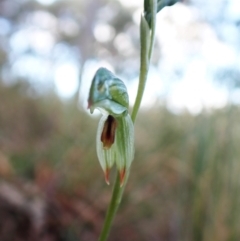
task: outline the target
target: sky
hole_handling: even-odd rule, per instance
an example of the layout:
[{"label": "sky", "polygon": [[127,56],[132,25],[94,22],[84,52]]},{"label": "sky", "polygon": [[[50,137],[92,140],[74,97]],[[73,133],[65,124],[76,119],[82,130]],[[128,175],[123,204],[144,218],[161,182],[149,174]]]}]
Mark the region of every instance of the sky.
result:
[{"label": "sky", "polygon": [[[156,41],[161,47],[161,58],[157,66],[151,66],[145,92],[142,103],[143,108],[151,106],[158,102],[164,101],[171,110],[176,113],[187,110],[195,114],[199,113],[203,108],[214,108],[223,107],[230,99],[235,103],[240,104],[240,94],[236,91],[229,99],[229,93],[226,88],[216,83],[214,75],[216,70],[231,67],[240,68],[239,40],[240,36],[239,31],[239,27],[236,26],[235,22],[240,20],[240,0],[228,0],[228,5],[222,5],[227,2],[223,0],[194,0],[192,5],[186,5],[178,3],[173,6],[164,8],[157,16]],[[50,62],[44,62],[31,56],[26,56],[15,63],[13,67],[14,72],[18,75],[24,74],[26,67],[31,76],[37,75],[34,71],[39,65],[38,76],[41,80],[49,81],[49,72],[54,80],[55,90],[63,99],[68,99],[75,93],[78,82],[79,72],[77,61],[74,61],[74,53],[66,53],[63,59],[58,60],[57,64],[53,67]],[[30,45],[38,52],[42,55],[47,55],[50,49],[54,48],[55,53],[65,51],[64,45],[55,45],[54,40],[48,31],[41,30],[31,31],[27,31],[17,32],[12,38],[10,44],[15,53],[20,54]],[[106,67],[113,71],[112,66],[108,63],[103,61],[99,62],[90,59],[84,67],[83,78],[80,95],[85,106],[87,101],[90,84],[96,70],[100,67]],[[133,16],[133,20],[139,25],[139,22],[143,1],[135,0],[119,0],[125,7],[138,7]],[[137,89],[138,79],[127,81],[123,79],[127,86],[129,93],[131,106],[134,102]],[[99,33],[103,31],[105,37],[111,36],[111,28],[108,26],[98,26],[100,29],[95,29],[94,33],[96,38],[100,41],[105,41]],[[48,19],[47,24],[54,26],[57,20],[50,16],[42,16],[43,13],[39,12],[37,17],[43,19]],[[43,4],[52,4],[55,0],[37,0]],[[26,36],[31,40],[28,43],[24,41]],[[227,6],[222,13],[221,6]],[[42,20],[41,24],[46,24]]]},{"label": "sky", "polygon": [[[235,66],[239,64],[239,50],[232,44],[237,36],[233,33],[231,37],[226,30],[228,41],[219,37],[214,25],[209,24],[203,17],[204,8],[200,12],[196,5],[189,6],[179,3],[171,7],[163,9],[157,16],[157,21],[156,40],[161,46],[161,60],[157,68],[152,66],[149,71],[149,75],[142,103],[143,107],[153,106],[156,102],[161,103],[161,98],[164,98],[169,109],[176,113],[186,110],[194,114],[198,114],[203,109],[220,108],[225,106],[229,100],[229,91],[224,86],[217,84],[214,80],[214,71],[221,68]],[[229,1],[229,5],[226,14],[226,19],[238,14],[236,8],[240,9],[240,1]],[[131,105],[133,105],[136,94],[138,79],[134,79],[129,83],[127,82]],[[127,6],[138,5],[141,7],[142,1],[135,1],[121,0],[122,3]],[[89,85],[82,87],[82,93],[83,101],[87,99]],[[107,67],[105,63],[91,63],[89,69],[93,70],[101,66]],[[239,91],[233,94],[232,102],[240,105]],[[181,76],[173,76],[173,70],[183,69]],[[94,70],[90,74],[86,68],[87,74],[83,77],[90,80],[94,74]],[[140,13],[140,9],[133,15],[136,22]],[[168,81],[175,78],[175,81]]]}]

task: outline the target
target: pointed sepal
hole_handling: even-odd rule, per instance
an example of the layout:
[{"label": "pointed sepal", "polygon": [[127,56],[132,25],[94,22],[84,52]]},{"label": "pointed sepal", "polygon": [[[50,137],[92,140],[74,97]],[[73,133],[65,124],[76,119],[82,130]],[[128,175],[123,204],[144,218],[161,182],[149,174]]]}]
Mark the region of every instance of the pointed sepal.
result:
[{"label": "pointed sepal", "polygon": [[126,116],[121,118],[117,118],[118,122],[118,127],[116,133],[116,147],[117,145],[116,152],[116,164],[120,174],[121,185],[122,183],[123,185],[125,176],[126,170],[129,170],[134,156],[134,127],[130,116],[129,114]]},{"label": "pointed sepal", "polygon": [[110,184],[109,178],[110,174],[110,169],[108,168],[106,169],[104,175],[105,173],[105,181],[109,186]]},{"label": "pointed sepal", "polygon": [[125,180],[126,168],[123,168],[123,169],[119,171],[120,181],[120,186],[122,187],[124,183]]}]

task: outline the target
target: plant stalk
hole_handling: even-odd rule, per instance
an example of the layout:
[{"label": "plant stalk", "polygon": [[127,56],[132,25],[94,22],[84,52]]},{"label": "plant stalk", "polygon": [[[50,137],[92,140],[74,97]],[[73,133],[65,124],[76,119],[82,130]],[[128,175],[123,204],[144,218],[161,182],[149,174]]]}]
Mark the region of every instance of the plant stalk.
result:
[{"label": "plant stalk", "polygon": [[[141,53],[139,82],[137,94],[132,113],[131,117],[134,124],[140,106],[144,91],[149,67],[149,61],[150,63],[153,48],[155,33],[156,22],[157,6],[157,0],[150,0],[152,18],[151,25],[150,27],[143,15],[141,17],[140,34]],[[125,187],[131,170],[127,169],[124,184],[121,188],[120,184],[120,180],[119,173],[116,177],[115,183],[113,189],[111,200],[108,209],[103,226],[102,231],[99,238],[99,241],[106,241],[110,232],[113,220],[120,204]]]}]

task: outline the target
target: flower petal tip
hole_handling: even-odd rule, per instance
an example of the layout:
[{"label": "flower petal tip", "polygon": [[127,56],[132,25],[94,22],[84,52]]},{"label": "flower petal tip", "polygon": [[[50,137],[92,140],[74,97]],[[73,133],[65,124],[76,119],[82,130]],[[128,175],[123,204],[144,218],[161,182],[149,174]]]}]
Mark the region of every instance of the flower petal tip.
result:
[{"label": "flower petal tip", "polygon": [[109,186],[110,184],[109,179],[110,169],[107,168],[105,171],[105,181]]},{"label": "flower petal tip", "polygon": [[124,181],[125,177],[126,169],[124,168],[121,170],[120,171],[119,175],[120,173],[120,187],[122,187],[124,183],[125,179]]}]

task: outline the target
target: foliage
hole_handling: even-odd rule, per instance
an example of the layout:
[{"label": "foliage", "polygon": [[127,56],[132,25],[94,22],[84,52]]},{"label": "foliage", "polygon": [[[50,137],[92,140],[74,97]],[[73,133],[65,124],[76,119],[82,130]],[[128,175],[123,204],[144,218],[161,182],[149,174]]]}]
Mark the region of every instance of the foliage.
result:
[{"label": "foliage", "polygon": [[[239,227],[240,218],[238,214],[240,205],[239,187],[240,153],[238,146],[240,141],[238,120],[240,116],[239,107],[229,106],[223,109],[202,112],[197,116],[193,116],[186,112],[179,115],[172,114],[163,106],[156,106],[155,108],[141,111],[136,126],[136,153],[129,182],[121,208],[109,240],[120,241],[124,237],[125,241],[144,240],[216,240],[220,241],[239,240],[240,236]],[[51,216],[57,218],[62,231],[62,238],[54,240],[95,240],[98,235],[104,216],[103,211],[109,201],[109,190],[102,180],[101,168],[96,164],[97,160],[94,147],[96,120],[91,118],[85,111],[76,109],[74,102],[61,103],[57,98],[50,94],[42,99],[34,99],[21,94],[21,86],[9,88],[1,86],[0,103],[0,147],[2,154],[0,160],[0,171],[2,178],[16,186],[16,179],[19,187],[24,183],[32,183],[39,191],[46,202],[61,210]],[[2,172],[7,160],[9,167],[8,171]],[[21,195],[29,195],[29,185]],[[57,228],[54,232],[61,232]]]}]

